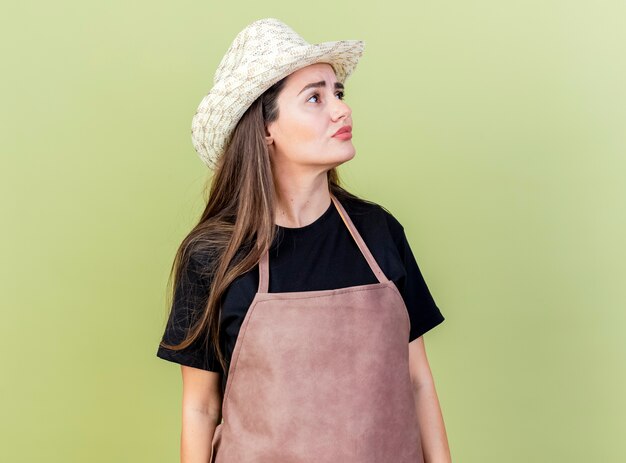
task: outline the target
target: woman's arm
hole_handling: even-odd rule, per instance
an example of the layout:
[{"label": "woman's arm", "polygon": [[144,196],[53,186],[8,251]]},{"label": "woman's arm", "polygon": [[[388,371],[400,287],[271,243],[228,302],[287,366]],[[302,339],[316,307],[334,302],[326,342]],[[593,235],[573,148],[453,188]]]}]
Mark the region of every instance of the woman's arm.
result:
[{"label": "woman's arm", "polygon": [[451,457],[442,414],[430,368],[428,363],[422,335],[409,343],[409,367],[411,378],[414,388],[414,393],[424,456],[425,463],[451,463]]},{"label": "woman's arm", "polygon": [[183,385],[181,444],[180,453],[181,463],[208,463],[210,455],[212,439],[215,429],[222,419],[221,410],[221,373],[181,365]]}]

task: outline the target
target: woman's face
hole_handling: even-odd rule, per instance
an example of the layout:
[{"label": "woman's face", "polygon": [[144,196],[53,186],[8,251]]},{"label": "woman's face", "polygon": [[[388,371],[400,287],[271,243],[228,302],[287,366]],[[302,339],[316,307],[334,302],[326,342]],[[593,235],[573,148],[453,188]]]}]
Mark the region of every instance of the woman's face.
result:
[{"label": "woman's face", "polygon": [[[278,119],[268,125],[266,131],[266,140],[269,146],[270,154],[274,166],[282,168],[316,167],[325,170],[339,165],[353,158],[356,151],[349,136],[334,137],[335,132],[343,126],[352,126],[351,109],[343,100],[343,86],[338,83],[332,66],[327,63],[316,63],[296,71],[287,77],[284,87],[278,96]],[[335,87],[336,82],[340,87]]]}]

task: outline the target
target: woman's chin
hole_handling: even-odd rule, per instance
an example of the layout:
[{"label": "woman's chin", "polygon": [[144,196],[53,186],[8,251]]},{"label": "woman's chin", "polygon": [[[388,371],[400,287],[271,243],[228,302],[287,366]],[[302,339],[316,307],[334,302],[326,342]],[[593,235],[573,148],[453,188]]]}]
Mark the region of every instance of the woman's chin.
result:
[{"label": "woman's chin", "polygon": [[349,150],[348,150],[333,157],[333,164],[336,166],[344,163],[348,161],[349,161],[355,157],[356,152],[354,148],[353,148]]}]

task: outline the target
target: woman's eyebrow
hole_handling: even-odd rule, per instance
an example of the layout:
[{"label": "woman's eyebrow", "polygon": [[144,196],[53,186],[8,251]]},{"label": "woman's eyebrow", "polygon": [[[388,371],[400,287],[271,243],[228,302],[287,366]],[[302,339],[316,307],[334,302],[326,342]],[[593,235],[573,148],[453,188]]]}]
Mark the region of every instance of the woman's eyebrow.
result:
[{"label": "woman's eyebrow", "polygon": [[[311,83],[306,85],[298,94],[298,95],[310,88],[319,87],[324,87],[326,86],[326,82],[327,81],[323,80],[322,81]],[[344,89],[344,85],[343,84],[339,82],[335,82],[334,87],[336,89]]]}]

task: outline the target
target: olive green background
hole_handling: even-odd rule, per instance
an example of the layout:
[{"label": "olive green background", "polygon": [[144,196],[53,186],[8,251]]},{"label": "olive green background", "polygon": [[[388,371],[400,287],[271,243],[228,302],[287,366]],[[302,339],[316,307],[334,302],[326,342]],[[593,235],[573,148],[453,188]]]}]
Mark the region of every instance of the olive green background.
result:
[{"label": "olive green background", "polygon": [[208,173],[190,144],[190,121],[198,103],[209,90],[219,61],[238,31],[260,17],[279,17],[311,42],[345,39],[365,39],[367,51],[347,83],[346,100],[353,110],[355,158],[340,169],[349,190],[386,206],[403,224],[423,274],[446,320],[424,336],[455,462],[626,462],[625,282],[626,114],[625,3],[614,1],[286,2],[149,1],[129,2],[14,2],[4,6],[0,27],[2,54],[0,195],[2,203],[1,251],[2,353],[0,460],[10,462],[173,462],[179,459],[181,380],[179,367],[154,356],[166,321],[166,281],[176,247],[200,214]]}]

